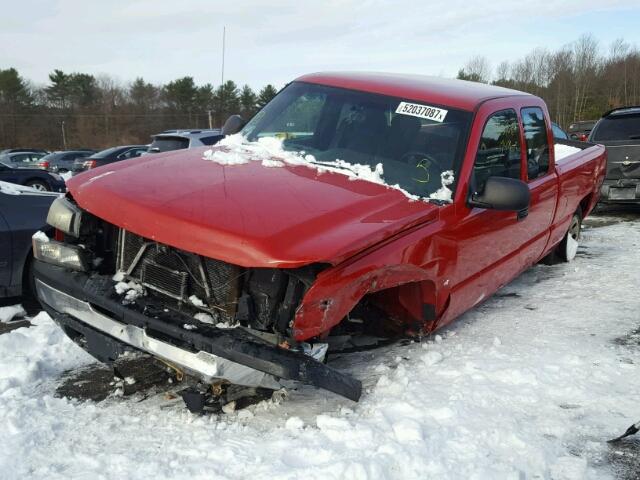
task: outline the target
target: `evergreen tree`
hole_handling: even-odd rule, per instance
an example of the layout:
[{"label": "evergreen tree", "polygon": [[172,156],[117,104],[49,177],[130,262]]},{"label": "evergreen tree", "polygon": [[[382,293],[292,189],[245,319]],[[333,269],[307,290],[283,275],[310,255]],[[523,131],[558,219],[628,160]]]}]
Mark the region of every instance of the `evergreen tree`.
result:
[{"label": "evergreen tree", "polygon": [[253,91],[248,85],[244,85],[240,93],[239,99],[240,105],[240,112],[245,120],[249,120],[255,113],[257,109],[257,96]]},{"label": "evergreen tree", "polygon": [[258,99],[257,103],[259,108],[263,107],[276,96],[277,92],[276,88],[272,84],[268,84],[259,92]]}]

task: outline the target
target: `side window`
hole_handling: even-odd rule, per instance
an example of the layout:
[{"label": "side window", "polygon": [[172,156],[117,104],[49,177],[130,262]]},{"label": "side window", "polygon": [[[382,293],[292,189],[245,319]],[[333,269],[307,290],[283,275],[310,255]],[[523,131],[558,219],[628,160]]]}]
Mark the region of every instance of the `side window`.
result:
[{"label": "side window", "polygon": [[518,120],[515,110],[509,109],[494,113],[487,122],[483,131],[475,161],[473,172],[472,185],[476,192],[482,193],[487,179],[492,176],[507,177],[517,179],[521,179],[521,151]]},{"label": "side window", "polygon": [[549,170],[549,148],[547,136],[547,128],[544,115],[542,109],[535,107],[529,107],[521,110],[527,154],[527,165],[528,179],[531,180],[546,175]]},{"label": "side window", "polygon": [[223,138],[223,136],[221,135],[215,135],[213,136],[209,136],[200,138],[200,142],[201,141],[203,145],[213,145]]}]

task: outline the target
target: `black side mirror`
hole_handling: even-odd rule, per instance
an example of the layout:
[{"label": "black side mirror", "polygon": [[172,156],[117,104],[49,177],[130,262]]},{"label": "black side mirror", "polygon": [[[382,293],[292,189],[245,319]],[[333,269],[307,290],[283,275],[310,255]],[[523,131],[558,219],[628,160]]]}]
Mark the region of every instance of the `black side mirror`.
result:
[{"label": "black side mirror", "polygon": [[243,128],[245,124],[244,120],[241,116],[236,114],[237,115],[231,115],[226,121],[222,129],[222,133],[225,135],[232,135],[239,132]]},{"label": "black side mirror", "polygon": [[481,194],[476,193],[472,194],[468,202],[469,206],[482,208],[509,211],[521,211],[528,208],[530,201],[530,192],[527,184],[517,179],[502,177],[489,177],[486,182],[484,190]]}]

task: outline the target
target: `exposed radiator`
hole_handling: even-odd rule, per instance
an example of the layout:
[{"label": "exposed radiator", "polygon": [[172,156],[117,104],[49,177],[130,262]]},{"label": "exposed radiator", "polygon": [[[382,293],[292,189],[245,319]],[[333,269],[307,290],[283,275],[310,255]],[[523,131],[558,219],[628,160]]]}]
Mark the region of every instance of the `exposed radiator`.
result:
[{"label": "exposed radiator", "polygon": [[224,320],[232,319],[236,312],[237,302],[245,269],[222,261],[204,257],[147,239],[125,230],[120,229],[118,239],[118,269],[151,290],[158,292],[179,302],[187,303],[190,296],[195,295],[207,305],[204,309],[216,314],[221,314]]}]

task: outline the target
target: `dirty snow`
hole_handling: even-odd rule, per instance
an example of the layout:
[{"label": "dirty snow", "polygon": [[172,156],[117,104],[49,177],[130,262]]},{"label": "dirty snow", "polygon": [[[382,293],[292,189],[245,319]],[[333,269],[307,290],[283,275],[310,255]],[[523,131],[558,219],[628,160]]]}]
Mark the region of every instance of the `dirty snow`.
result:
[{"label": "dirty snow", "polygon": [[555,158],[556,162],[565,158],[573,154],[581,151],[581,149],[579,148],[563,144],[554,144],[555,154]]},{"label": "dirty snow", "polygon": [[314,156],[303,152],[285,151],[282,146],[283,140],[275,137],[263,137],[253,142],[249,142],[240,134],[236,134],[227,137],[219,142],[214,149],[206,150],[203,154],[203,159],[217,163],[224,166],[230,166],[246,164],[252,161],[260,161],[264,167],[282,167],[286,165],[301,166],[315,169],[320,173],[331,172],[347,176],[352,180],[362,180],[377,184],[400,191],[411,200],[419,200],[419,197],[408,192],[398,185],[390,185],[385,182],[383,176],[383,166],[380,162],[374,167],[362,164],[353,164],[340,159],[332,161],[316,161]]},{"label": "dirty snow", "polygon": [[639,328],[640,296],[620,293],[640,285],[640,221],[636,221],[586,230],[573,264],[534,267],[438,335],[419,343],[392,346],[354,354],[330,357],[329,364],[361,378],[365,388],[360,404],[306,386],[281,400],[269,401],[225,415],[196,416],[189,414],[180,402],[169,402],[160,395],[111,398],[99,403],[56,398],[52,395],[63,371],[88,365],[92,359],[66,337],[43,313],[34,318],[35,328],[21,328],[0,337],[0,470],[3,479],[124,478],[330,479],[429,478],[517,479],[613,479],[606,439],[618,435],[638,418],[640,391],[640,347],[613,341]]},{"label": "dirty snow", "polygon": [[59,174],[65,182],[72,178],[73,174],[71,171],[67,171]]},{"label": "dirty snow", "polygon": [[195,295],[191,295],[188,299],[189,302],[193,305],[197,307],[206,307],[206,304],[199,298]]},{"label": "dirty snow", "polygon": [[130,281],[126,282],[122,281],[118,281],[114,286],[116,293],[120,295],[125,295],[124,303],[130,303],[136,300],[137,298],[146,294],[144,287],[140,284],[134,281]]},{"label": "dirty snow", "polygon": [[5,323],[12,321],[12,320],[24,317],[26,314],[26,312],[20,303],[16,305],[8,306],[0,308],[0,322]]}]

